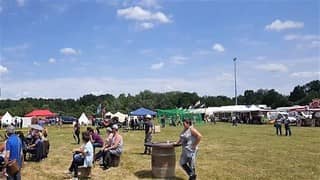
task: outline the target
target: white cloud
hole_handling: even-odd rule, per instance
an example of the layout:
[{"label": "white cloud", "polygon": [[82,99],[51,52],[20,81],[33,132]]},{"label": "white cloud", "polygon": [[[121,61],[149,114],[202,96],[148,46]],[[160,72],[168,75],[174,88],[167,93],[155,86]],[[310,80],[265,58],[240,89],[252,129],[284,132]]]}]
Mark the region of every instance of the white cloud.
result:
[{"label": "white cloud", "polygon": [[8,72],[8,71],[7,67],[0,65],[0,75],[1,75]]},{"label": "white cloud", "polygon": [[78,51],[72,48],[62,48],[64,49],[60,49],[60,53],[64,55],[76,55],[80,54],[80,51]]},{"label": "white cloud", "polygon": [[[178,91],[191,92],[197,92],[201,95],[215,93],[221,96],[221,91],[225,94],[226,90],[231,89],[228,84],[230,83],[219,82],[213,79],[202,78],[200,79],[172,78],[143,78],[131,79],[125,78],[123,79],[113,78],[80,77],[76,78],[69,78],[45,79],[38,80],[34,79],[19,81],[9,81],[3,82],[7,85],[3,89],[2,98],[11,98],[18,99],[24,97],[33,97],[38,98],[42,97],[51,98],[78,98],[86,94],[93,93],[97,95],[108,93],[112,94],[116,96],[122,93],[136,94],[147,89],[156,92]],[[208,86],[206,82],[211,82],[218,85],[219,83],[219,88],[216,86]],[[38,88],[34,89],[34,87],[51,87],[49,88]],[[104,85],[108,83],[108,87]],[[61,87],[69,87],[67,89]]]},{"label": "white cloud", "polygon": [[144,22],[139,24],[140,28],[144,30],[151,29],[154,27],[154,24],[149,22]]},{"label": "white cloud", "polygon": [[274,31],[280,31],[288,29],[293,29],[302,28],[304,27],[304,23],[302,22],[297,22],[289,20],[283,21],[282,23],[282,21],[278,19],[274,21],[270,24],[265,26],[266,31],[267,30]]},{"label": "white cloud", "polygon": [[144,9],[138,6],[133,6],[135,7],[131,7],[124,9],[118,9],[117,11],[117,15],[124,18],[129,20],[142,21],[152,21],[160,23],[170,23],[171,21],[169,17],[168,17],[163,13],[159,11],[154,13],[150,11]]},{"label": "white cloud", "polygon": [[[156,92],[180,91],[187,92],[195,92],[201,95],[214,95],[212,96],[223,95],[233,97],[234,93],[233,72],[232,66],[227,68],[223,67],[213,67],[208,65],[208,67],[204,67],[200,72],[190,74],[188,73],[170,76],[154,78],[147,78],[147,75],[135,78],[131,76],[121,78],[109,76],[105,77],[101,76],[97,77],[88,77],[81,76],[61,78],[51,79],[46,79],[43,77],[40,79],[24,79],[20,80],[8,79],[2,79],[2,83],[7,85],[3,88],[2,98],[40,97],[57,98],[78,98],[86,94],[93,93],[97,95],[109,93],[116,96],[122,93],[129,93],[133,95],[147,89]],[[240,95],[245,90],[250,89],[254,90],[261,89],[274,89],[283,94],[289,94],[296,85],[302,85],[314,79],[299,77],[297,73],[290,77],[290,73],[286,74],[271,73],[267,75],[259,69],[253,68],[260,63],[253,61],[249,63],[239,63],[239,71],[237,79],[238,83],[238,91]],[[319,72],[319,57],[312,57],[310,58],[281,60],[291,69],[306,69],[311,72]],[[299,63],[289,64],[284,62],[291,62],[293,61],[299,61]],[[51,87],[47,88],[34,89],[34,87]]]},{"label": "white cloud", "polygon": [[225,50],[225,49],[221,44],[217,43],[215,43],[212,47],[212,49],[218,52],[224,52]]},{"label": "white cloud", "polygon": [[285,38],[283,39],[288,40],[299,40],[303,41],[314,40],[320,40],[320,36],[318,35],[303,35],[293,34],[289,34],[283,37]]},{"label": "white cloud", "polygon": [[47,61],[52,64],[55,63],[56,63],[56,59],[52,58],[51,58]]},{"label": "white cloud", "polygon": [[151,69],[156,70],[163,68],[164,64],[165,63],[162,62],[154,64],[151,65]]},{"label": "white cloud", "polygon": [[320,40],[318,41],[319,40],[314,40],[314,41],[302,43],[296,45],[297,48],[302,49],[318,48],[320,48]]},{"label": "white cloud", "polygon": [[37,66],[41,66],[40,65],[37,61],[33,61],[33,65]]},{"label": "white cloud", "polygon": [[277,64],[269,63],[270,64],[265,64],[257,65],[256,68],[262,70],[270,72],[287,72],[288,70],[288,69],[285,65],[281,64]]},{"label": "white cloud", "polygon": [[176,55],[178,56],[173,56],[169,58],[171,62],[171,63],[181,65],[187,63],[185,61],[189,58],[182,56],[180,56]]},{"label": "white cloud", "polygon": [[17,5],[20,7],[23,7],[25,4],[26,0],[15,0],[17,1]]},{"label": "white cloud", "polygon": [[318,72],[295,72],[290,74],[291,77],[296,78],[313,78],[320,79],[320,71]]}]

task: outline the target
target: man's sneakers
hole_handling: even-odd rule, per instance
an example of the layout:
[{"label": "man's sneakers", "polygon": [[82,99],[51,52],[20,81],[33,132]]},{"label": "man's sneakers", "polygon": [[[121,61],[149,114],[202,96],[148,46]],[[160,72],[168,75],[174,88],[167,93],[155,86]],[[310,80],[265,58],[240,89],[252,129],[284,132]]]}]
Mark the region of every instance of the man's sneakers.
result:
[{"label": "man's sneakers", "polygon": [[194,174],[189,176],[189,180],[196,180],[196,176],[198,175]]},{"label": "man's sneakers", "polygon": [[102,168],[103,170],[107,170],[111,167],[107,166],[103,166]]},{"label": "man's sneakers", "polygon": [[68,170],[64,172],[65,174],[72,175],[72,171],[71,171]]}]

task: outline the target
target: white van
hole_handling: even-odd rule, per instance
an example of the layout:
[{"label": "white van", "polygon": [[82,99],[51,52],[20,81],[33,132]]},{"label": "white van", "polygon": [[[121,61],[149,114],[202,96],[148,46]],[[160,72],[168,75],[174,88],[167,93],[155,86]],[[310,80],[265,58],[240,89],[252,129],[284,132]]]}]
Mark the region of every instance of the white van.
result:
[{"label": "white van", "polygon": [[293,116],[291,113],[280,111],[277,111],[273,112],[269,112],[268,111],[267,116],[269,120],[274,120],[278,119],[279,114],[282,117],[280,118],[284,118],[285,115],[288,115],[288,118],[291,123],[295,123],[297,120],[297,119],[294,114]]}]

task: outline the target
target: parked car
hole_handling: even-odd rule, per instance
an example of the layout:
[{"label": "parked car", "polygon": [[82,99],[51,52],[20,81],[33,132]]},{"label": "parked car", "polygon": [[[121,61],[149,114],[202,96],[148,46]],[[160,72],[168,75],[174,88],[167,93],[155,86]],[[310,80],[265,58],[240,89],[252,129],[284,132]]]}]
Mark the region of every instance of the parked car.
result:
[{"label": "parked car", "polygon": [[60,118],[63,124],[72,124],[75,120],[76,122],[77,118],[70,116],[61,116]]},{"label": "parked car", "polygon": [[287,112],[279,112],[279,114],[283,117],[285,115],[287,115],[290,122],[291,123],[296,123],[297,119],[295,116]]}]

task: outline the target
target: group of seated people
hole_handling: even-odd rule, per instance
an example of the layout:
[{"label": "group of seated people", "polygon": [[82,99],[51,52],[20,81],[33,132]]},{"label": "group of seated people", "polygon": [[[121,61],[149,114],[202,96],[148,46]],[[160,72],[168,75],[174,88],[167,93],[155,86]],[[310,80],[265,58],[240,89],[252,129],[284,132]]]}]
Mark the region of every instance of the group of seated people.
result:
[{"label": "group of seated people", "polygon": [[113,162],[118,160],[116,160],[116,158],[121,156],[123,149],[123,139],[121,135],[119,134],[118,129],[118,125],[113,125],[112,128],[108,127],[107,130],[106,138],[105,142],[103,146],[99,152],[95,154],[95,158],[94,161],[101,160],[100,163],[101,161],[100,165],[104,167],[104,169],[107,169],[112,166],[117,166],[116,164],[119,162]]},{"label": "group of seated people", "polygon": [[47,129],[40,130],[34,129],[31,128],[28,133],[27,136],[24,137],[23,133],[22,132],[19,134],[19,138],[20,136],[22,142],[23,148],[24,159],[27,160],[33,160],[37,162],[38,162],[47,157],[49,152],[50,146],[49,139],[48,141],[47,135],[48,137]]},{"label": "group of seated people", "polygon": [[[95,132],[92,128],[88,127],[86,132],[82,132],[82,139],[83,143],[80,148],[73,151],[73,156],[71,164],[67,172],[69,174],[73,174],[76,179],[78,176],[78,170],[80,166],[87,168],[91,168],[95,161],[100,160],[102,165],[104,169],[108,169],[110,167],[115,165],[114,160],[119,160],[123,150],[123,140],[121,135],[119,134],[118,129],[119,129],[118,125],[114,124],[111,129],[109,126],[107,129],[107,135],[106,140],[104,144],[102,139],[99,134]],[[95,147],[101,147],[101,150],[95,154]],[[102,144],[101,141],[102,140]]]},{"label": "group of seated people", "polygon": [[[0,135],[3,142],[0,143],[0,170],[3,177],[7,177],[7,179],[15,179],[19,179],[17,173],[20,171],[19,168],[22,168],[23,162],[25,160],[32,160],[26,157],[32,157],[34,161],[39,161],[48,156],[49,150],[49,142],[47,138],[48,133],[46,129],[41,131],[34,129],[30,129],[29,134],[25,137],[23,131],[15,131],[15,126],[11,126],[7,128],[5,136]],[[10,149],[6,148],[14,148],[13,152],[19,152],[20,150],[23,152],[23,156],[17,156],[21,158],[21,159],[8,160],[9,159],[5,160],[5,156],[7,156]],[[14,142],[17,144],[12,145],[12,142]],[[17,139],[21,139],[18,142]],[[8,146],[8,141],[10,142]],[[11,153],[9,157],[11,158]]]}]

